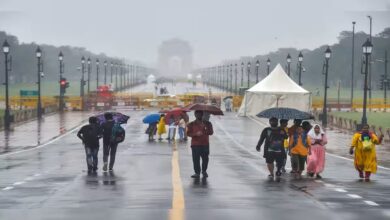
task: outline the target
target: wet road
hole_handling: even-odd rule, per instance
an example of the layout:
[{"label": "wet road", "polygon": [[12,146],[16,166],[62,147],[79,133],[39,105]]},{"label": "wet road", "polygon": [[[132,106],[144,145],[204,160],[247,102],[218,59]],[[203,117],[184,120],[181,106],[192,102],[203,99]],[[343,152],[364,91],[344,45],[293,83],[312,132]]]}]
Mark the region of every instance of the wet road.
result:
[{"label": "wet road", "polygon": [[[388,170],[380,169],[369,183],[358,181],[351,161],[329,153],[323,180],[304,179],[300,181],[291,179],[287,173],[280,183],[268,180],[264,161],[255,149],[259,134],[264,125],[262,121],[237,117],[232,113],[222,117],[212,117],[215,133],[211,138],[211,152],[209,168],[209,178],[196,181],[189,177],[193,173],[189,143],[146,142],[148,137],[143,133],[146,127],[140,120],[149,112],[143,111],[128,111],[131,118],[126,126],[126,141],[119,146],[114,173],[102,173],[100,164],[97,176],[88,176],[86,172],[84,150],[74,131],[65,134],[40,148],[0,155],[0,219],[19,219],[27,217],[31,219],[258,219],[300,219],[304,218],[327,219],[390,219],[390,175]],[[98,158],[103,158],[101,149]]]}]

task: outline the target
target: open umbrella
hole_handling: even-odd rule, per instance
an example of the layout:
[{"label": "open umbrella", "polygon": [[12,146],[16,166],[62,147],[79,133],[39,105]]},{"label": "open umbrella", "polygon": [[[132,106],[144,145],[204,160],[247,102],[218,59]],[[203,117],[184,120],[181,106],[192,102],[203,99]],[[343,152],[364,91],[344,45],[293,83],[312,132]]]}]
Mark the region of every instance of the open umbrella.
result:
[{"label": "open umbrella", "polygon": [[223,115],[223,113],[221,109],[213,105],[203,104],[197,103],[186,107],[186,110],[193,111],[194,111],[198,110],[207,112],[214,115]]},{"label": "open umbrella", "polygon": [[171,110],[166,113],[165,118],[166,123],[169,124],[169,119],[173,117],[176,122],[184,113],[190,111],[183,108],[175,108]]},{"label": "open umbrella", "polygon": [[270,118],[274,117],[278,119],[299,119],[306,120],[315,118],[309,113],[301,111],[296,109],[291,108],[275,107],[277,108],[273,108],[267,109],[257,114],[258,117],[265,118]]},{"label": "open umbrella", "polygon": [[[111,113],[113,116],[113,120],[117,123],[122,124],[126,124],[130,116],[123,114],[119,112],[109,112],[107,113]],[[107,112],[105,113],[103,113],[95,116],[98,118],[100,124],[102,124],[107,121],[106,120],[104,116]]]},{"label": "open umbrella", "polygon": [[160,114],[154,113],[155,114],[150,114],[144,117],[143,119],[143,123],[148,124],[158,122],[160,119]]},{"label": "open umbrella", "polygon": [[233,99],[233,96],[227,96],[223,98],[223,101],[226,101],[228,99]]}]

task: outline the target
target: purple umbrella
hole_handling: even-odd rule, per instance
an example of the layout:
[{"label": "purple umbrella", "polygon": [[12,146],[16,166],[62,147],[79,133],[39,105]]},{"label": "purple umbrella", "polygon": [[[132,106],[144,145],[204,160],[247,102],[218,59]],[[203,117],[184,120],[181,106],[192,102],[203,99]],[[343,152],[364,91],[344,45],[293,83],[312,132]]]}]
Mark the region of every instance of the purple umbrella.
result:
[{"label": "purple umbrella", "polygon": [[[126,115],[125,115],[119,112],[108,112],[111,113],[113,116],[113,120],[117,123],[122,124],[126,124],[128,120],[131,117]],[[104,116],[105,113],[101,114],[95,116],[98,118],[100,124],[102,124],[107,121],[106,120]]]}]

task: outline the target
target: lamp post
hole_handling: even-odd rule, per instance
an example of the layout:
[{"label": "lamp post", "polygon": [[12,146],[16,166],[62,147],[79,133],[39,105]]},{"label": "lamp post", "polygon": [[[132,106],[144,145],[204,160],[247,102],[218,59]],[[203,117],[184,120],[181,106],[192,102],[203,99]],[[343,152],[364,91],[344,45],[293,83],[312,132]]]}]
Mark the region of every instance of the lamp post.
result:
[{"label": "lamp post", "polygon": [[303,54],[300,52],[298,56],[299,68],[299,86],[302,86],[301,76],[302,72],[302,66],[303,58]]},{"label": "lamp post", "polygon": [[88,71],[87,80],[87,92],[89,95],[90,91],[90,83],[91,67],[91,60],[89,57],[87,60],[87,66],[88,70],[86,71]]},{"label": "lamp post", "polygon": [[354,91],[354,60],[355,50],[354,52],[355,46],[355,26],[356,22],[354,20],[352,23],[353,27],[352,34],[352,55],[351,72],[351,101],[350,99],[351,106],[351,110],[353,109],[353,105]]},{"label": "lamp post", "polygon": [[118,63],[115,63],[115,91],[118,91]]},{"label": "lamp post", "polygon": [[270,67],[271,61],[268,57],[267,62],[267,75],[269,75],[270,71]]},{"label": "lamp post", "polygon": [[288,70],[288,75],[289,77],[291,72],[290,71],[291,58],[290,54],[288,54],[286,60],[287,60]]},{"label": "lamp post", "polygon": [[237,63],[235,63],[235,93],[237,94],[238,93],[237,86]]},{"label": "lamp post", "polygon": [[96,59],[96,91],[98,91],[99,83],[99,63],[100,65],[99,59]]},{"label": "lamp post", "polygon": [[9,96],[8,77],[8,73],[9,69],[8,66],[9,62],[8,59],[8,55],[10,51],[10,46],[6,40],[5,40],[2,46],[2,49],[5,56],[5,96],[6,94],[5,100],[5,104],[4,121],[4,125],[6,130],[8,130],[10,127],[11,120],[10,117],[9,100]]},{"label": "lamp post", "polygon": [[[369,110],[371,111],[372,92],[372,78],[371,59],[371,52],[369,57],[369,62],[365,64],[369,65],[368,66],[368,87],[368,92],[370,108]],[[367,17],[369,20],[370,32],[369,36],[369,40],[371,43],[372,46],[372,18],[369,14]]]},{"label": "lamp post", "polygon": [[230,93],[234,92],[233,91],[233,64],[230,64]]},{"label": "lamp post", "polygon": [[84,90],[85,82],[84,78],[85,68],[85,60],[84,56],[82,57],[81,58],[81,72],[80,89],[80,94],[82,105],[81,107],[84,111]]},{"label": "lamp post", "polygon": [[59,75],[60,81],[60,91],[59,104],[59,108],[60,112],[63,112],[64,108],[64,92],[62,88],[61,81],[63,77],[62,75],[64,71],[63,60],[63,54],[60,50],[59,56],[58,54],[59,65],[59,69],[60,77]]},{"label": "lamp post", "polygon": [[327,98],[328,80],[328,74],[329,60],[331,56],[331,52],[332,53],[330,48],[329,45],[325,51],[325,73],[324,71],[325,76],[324,89],[324,97],[323,110],[322,121],[322,125],[324,128],[327,127]]},{"label": "lamp post", "polygon": [[241,65],[241,87],[243,87],[243,81],[244,79],[243,80],[244,76],[244,71],[243,73],[244,69],[244,62],[242,62]]},{"label": "lamp post", "polygon": [[114,65],[112,61],[110,63],[110,83],[112,87],[113,79],[113,65]]},{"label": "lamp post", "polygon": [[247,83],[247,87],[250,88],[250,70],[251,64],[249,61],[247,64],[247,74],[248,74],[247,78],[248,76],[247,80],[248,79]]},{"label": "lamp post", "polygon": [[107,73],[107,61],[104,61],[104,85],[108,84],[107,83],[106,77]]},{"label": "lamp post", "polygon": [[367,101],[368,79],[368,74],[369,56],[371,55],[373,46],[370,40],[368,38],[365,43],[362,45],[363,53],[365,57],[365,73],[364,88],[363,107],[363,113],[361,123],[362,125],[366,125],[367,123],[366,109],[367,107]]},{"label": "lamp post", "polygon": [[256,62],[256,83],[260,82],[259,81],[259,69],[260,63],[258,59]]},{"label": "lamp post", "polygon": [[38,119],[40,119],[42,118],[41,95],[41,68],[42,64],[41,62],[42,52],[39,46],[38,46],[36,50],[37,64],[37,74],[38,94],[37,111],[37,115]]}]

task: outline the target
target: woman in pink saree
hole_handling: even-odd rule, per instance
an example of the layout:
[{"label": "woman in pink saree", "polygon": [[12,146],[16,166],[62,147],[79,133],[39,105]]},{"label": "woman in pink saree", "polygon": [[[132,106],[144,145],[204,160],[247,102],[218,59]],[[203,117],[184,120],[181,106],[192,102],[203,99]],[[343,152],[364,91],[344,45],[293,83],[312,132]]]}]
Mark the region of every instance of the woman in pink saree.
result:
[{"label": "woman in pink saree", "polygon": [[308,132],[308,136],[311,140],[311,155],[308,156],[307,165],[307,172],[310,177],[314,177],[314,174],[318,180],[319,179],[322,178],[320,174],[324,169],[325,163],[325,146],[327,143],[327,138],[325,133],[321,127],[321,126],[317,124],[313,126],[313,128]]}]

